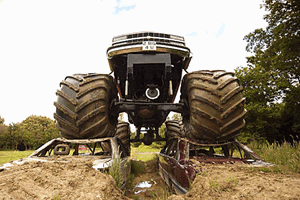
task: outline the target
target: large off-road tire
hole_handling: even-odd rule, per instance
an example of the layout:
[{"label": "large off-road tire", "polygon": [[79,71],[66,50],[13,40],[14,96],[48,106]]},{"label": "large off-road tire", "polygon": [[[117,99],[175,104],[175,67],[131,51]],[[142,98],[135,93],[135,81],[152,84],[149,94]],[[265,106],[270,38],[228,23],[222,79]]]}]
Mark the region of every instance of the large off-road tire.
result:
[{"label": "large off-road tire", "polygon": [[198,71],[186,74],[183,78],[181,92],[181,101],[183,101],[187,107],[189,111],[188,113],[183,115],[184,130],[187,137],[193,140],[200,140],[204,142],[223,142],[232,139],[237,136],[245,125],[244,117],[247,111],[244,108],[245,98],[243,98],[242,92],[243,88],[239,84],[238,80],[233,73],[220,70],[214,71]]},{"label": "large off-road tire", "polygon": [[129,123],[125,122],[119,122],[117,126],[117,130],[115,136],[119,138],[122,142],[123,143],[128,155],[130,155],[130,130]]},{"label": "large off-road tire", "polygon": [[115,129],[117,122],[117,116],[111,115],[110,108],[113,100],[117,98],[117,93],[116,86],[112,77],[105,74],[77,74],[72,76],[67,76],[60,84],[61,88],[56,92],[57,96],[57,100],[54,104],[56,107],[56,113],[54,113],[54,117],[57,121],[58,128],[62,136],[68,139],[79,139],[100,138],[112,136],[115,134]]},{"label": "large off-road tire", "polygon": [[165,122],[166,128],[166,132],[165,136],[167,140],[170,140],[171,138],[178,137],[183,137],[182,127],[182,123],[178,121],[174,120],[169,120],[171,121],[167,121]]}]

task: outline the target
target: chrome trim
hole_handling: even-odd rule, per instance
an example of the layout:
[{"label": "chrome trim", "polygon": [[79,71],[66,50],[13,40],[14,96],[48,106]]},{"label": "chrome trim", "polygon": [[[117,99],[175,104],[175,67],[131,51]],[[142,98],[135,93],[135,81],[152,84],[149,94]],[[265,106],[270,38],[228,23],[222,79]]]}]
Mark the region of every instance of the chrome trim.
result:
[{"label": "chrome trim", "polygon": [[147,36],[146,37],[142,37],[132,38],[120,40],[112,42],[112,46],[117,45],[119,43],[123,42],[136,40],[140,39],[144,39],[152,41],[149,39],[154,39],[169,40],[171,43],[171,41],[173,42],[177,42],[184,45],[185,43],[185,41],[183,40],[178,40],[170,38],[159,37]]},{"label": "chrome trim", "polygon": [[[142,44],[139,44],[135,45],[131,45],[119,47],[111,47],[107,52],[107,58],[110,59],[114,56],[122,54],[130,53],[135,52],[147,52],[142,50]],[[190,51],[187,47],[183,48],[179,47],[165,45],[157,44],[156,47],[157,48],[156,51],[159,52],[168,52],[179,55],[189,57],[190,53]]]},{"label": "chrome trim", "polygon": [[[159,36],[157,37],[169,38],[174,37],[171,39],[178,38],[176,39],[184,41],[184,37],[182,36],[171,34],[161,33],[150,31],[143,31],[139,32],[136,32],[125,34],[118,35],[114,37],[113,36],[113,40],[117,38],[125,37],[130,38],[134,38],[143,37],[145,35],[149,36],[150,37],[155,37]],[[140,34],[141,36],[139,36]]]}]

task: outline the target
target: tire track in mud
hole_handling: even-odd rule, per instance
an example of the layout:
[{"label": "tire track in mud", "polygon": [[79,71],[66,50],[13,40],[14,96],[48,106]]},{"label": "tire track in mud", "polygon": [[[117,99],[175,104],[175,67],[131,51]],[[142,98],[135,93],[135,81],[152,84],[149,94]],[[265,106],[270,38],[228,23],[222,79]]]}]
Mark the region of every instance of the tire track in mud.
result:
[{"label": "tire track in mud", "polygon": [[[132,158],[132,178],[128,185],[129,186],[125,193],[127,197],[134,199],[142,199],[146,200],[159,199],[167,199],[172,193],[170,192],[168,187],[161,178],[158,172],[158,160],[155,156],[158,152],[136,152]],[[137,155],[153,156],[155,157],[148,161],[143,161],[135,159]],[[147,182],[152,186],[149,188],[135,188],[138,184],[143,182]],[[140,192],[137,194],[133,193],[135,192]]]}]

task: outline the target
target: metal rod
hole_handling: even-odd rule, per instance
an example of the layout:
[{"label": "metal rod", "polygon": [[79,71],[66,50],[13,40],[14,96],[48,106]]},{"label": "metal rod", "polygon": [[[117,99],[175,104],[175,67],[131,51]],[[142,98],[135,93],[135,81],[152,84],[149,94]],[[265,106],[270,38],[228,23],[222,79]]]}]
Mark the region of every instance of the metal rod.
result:
[{"label": "metal rod", "polygon": [[172,80],[169,80],[169,95],[173,95],[172,82]]},{"label": "metal rod", "polygon": [[125,85],[125,97],[128,96],[128,80],[126,80]]}]

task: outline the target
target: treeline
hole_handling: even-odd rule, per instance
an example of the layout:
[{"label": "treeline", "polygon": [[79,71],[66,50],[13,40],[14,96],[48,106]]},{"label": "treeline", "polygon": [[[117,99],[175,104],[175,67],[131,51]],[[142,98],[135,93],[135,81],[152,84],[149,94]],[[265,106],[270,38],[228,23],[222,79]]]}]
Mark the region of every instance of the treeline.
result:
[{"label": "treeline", "polygon": [[54,138],[61,137],[57,128],[55,124],[55,121],[49,118],[41,116],[36,116],[32,115],[20,123],[12,123],[7,126],[4,123],[5,119],[0,117],[0,150],[26,150],[30,149],[34,150],[50,140]]},{"label": "treeline", "polygon": [[247,58],[248,67],[240,67],[235,70],[236,74],[244,88],[244,95],[247,99],[245,108],[249,111],[246,115],[246,127],[240,138],[245,143],[256,140],[281,143],[287,141],[292,143],[300,140],[300,43],[300,0],[281,1],[273,0],[265,0],[263,6],[269,13],[263,18],[267,21],[268,25],[265,29],[257,29],[245,36],[244,40],[248,42],[246,50],[254,55]]}]

